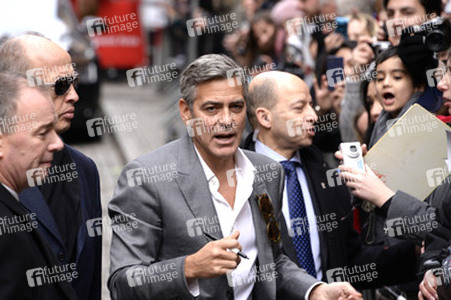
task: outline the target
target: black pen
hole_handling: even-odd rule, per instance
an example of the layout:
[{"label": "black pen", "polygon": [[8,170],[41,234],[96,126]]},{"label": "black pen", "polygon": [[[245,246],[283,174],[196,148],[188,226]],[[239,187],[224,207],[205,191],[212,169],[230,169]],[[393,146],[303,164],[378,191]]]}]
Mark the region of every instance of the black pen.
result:
[{"label": "black pen", "polygon": [[[236,249],[232,249],[230,250],[233,252],[242,257],[246,259],[249,259],[249,257],[245,254],[240,251],[239,250],[235,248]],[[204,235],[210,239],[215,241],[219,239],[218,238],[212,235],[205,232],[204,231]],[[238,250],[237,252],[233,251],[234,250]]]}]

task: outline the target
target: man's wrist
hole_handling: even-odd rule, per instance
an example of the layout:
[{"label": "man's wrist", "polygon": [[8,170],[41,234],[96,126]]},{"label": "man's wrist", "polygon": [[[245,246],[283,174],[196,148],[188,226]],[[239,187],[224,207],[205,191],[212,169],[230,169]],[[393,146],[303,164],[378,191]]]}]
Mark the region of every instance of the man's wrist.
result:
[{"label": "man's wrist", "polygon": [[194,269],[192,265],[192,255],[188,255],[185,260],[185,269],[184,267],[186,282],[187,280],[188,285],[196,279],[196,276],[193,269]]},{"label": "man's wrist", "polygon": [[308,300],[319,299],[321,292],[321,288],[318,288],[324,284],[323,282],[317,282],[310,287],[305,296],[305,300]]}]

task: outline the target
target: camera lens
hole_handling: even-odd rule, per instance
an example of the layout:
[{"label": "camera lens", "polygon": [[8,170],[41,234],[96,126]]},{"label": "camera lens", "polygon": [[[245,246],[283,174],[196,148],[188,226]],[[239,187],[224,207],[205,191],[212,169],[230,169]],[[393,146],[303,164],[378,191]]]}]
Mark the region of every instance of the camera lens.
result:
[{"label": "camera lens", "polygon": [[357,153],[357,147],[355,145],[351,145],[350,147],[350,151],[355,153],[356,151]]},{"label": "camera lens", "polygon": [[441,31],[437,30],[433,30],[433,31],[427,34],[425,43],[428,48],[432,51],[435,52],[439,52],[447,49],[448,47],[448,38]]}]

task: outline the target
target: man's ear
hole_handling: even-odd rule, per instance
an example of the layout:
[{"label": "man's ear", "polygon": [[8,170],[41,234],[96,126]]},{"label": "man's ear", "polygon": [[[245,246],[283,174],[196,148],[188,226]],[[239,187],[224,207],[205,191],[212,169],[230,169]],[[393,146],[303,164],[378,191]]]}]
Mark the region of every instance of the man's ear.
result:
[{"label": "man's ear", "polygon": [[188,104],[186,100],[182,98],[180,98],[179,101],[179,109],[180,115],[184,123],[187,124],[188,120],[192,119],[192,117],[190,109]]},{"label": "man's ear", "polygon": [[256,112],[256,117],[260,127],[267,129],[270,129],[272,125],[272,114],[268,109],[263,107],[260,107],[256,109],[255,114]]}]

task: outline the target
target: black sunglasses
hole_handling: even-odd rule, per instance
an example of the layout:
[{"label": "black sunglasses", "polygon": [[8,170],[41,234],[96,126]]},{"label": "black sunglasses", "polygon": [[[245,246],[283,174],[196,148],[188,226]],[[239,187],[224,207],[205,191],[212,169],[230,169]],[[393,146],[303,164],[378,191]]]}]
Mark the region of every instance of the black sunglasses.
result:
[{"label": "black sunglasses", "polygon": [[66,94],[70,88],[71,84],[72,85],[76,88],[78,87],[78,81],[79,81],[77,76],[65,76],[67,77],[62,77],[57,79],[54,84],[49,84],[54,88],[56,96],[62,96]]},{"label": "black sunglasses", "polygon": [[259,207],[262,214],[267,225],[266,226],[267,235],[270,241],[274,244],[280,243],[281,235],[280,230],[276,218],[275,220],[274,210],[270,198],[266,193],[261,195],[257,196],[258,202]]}]

